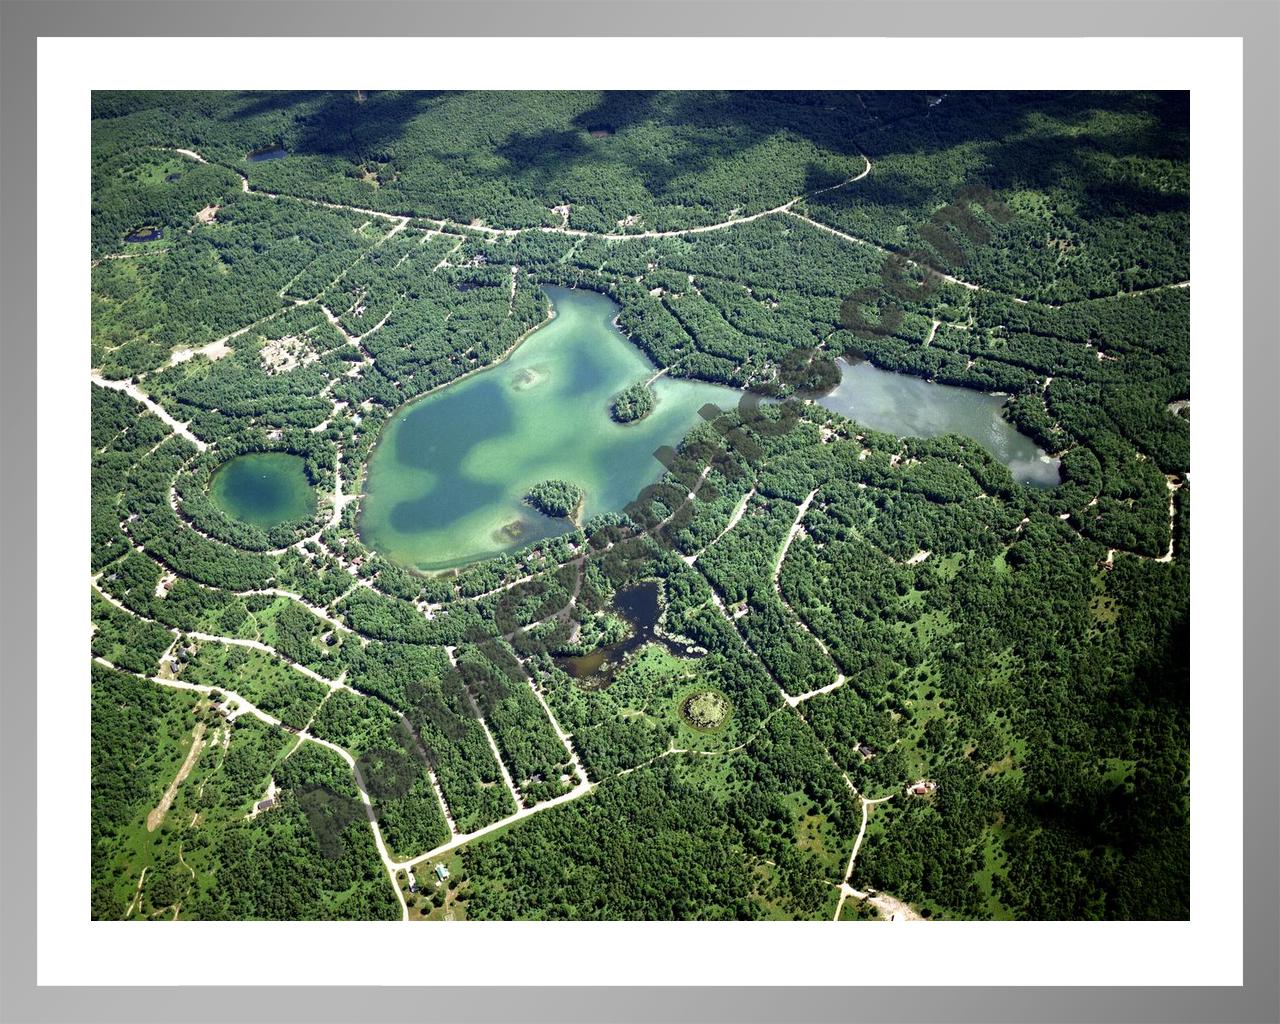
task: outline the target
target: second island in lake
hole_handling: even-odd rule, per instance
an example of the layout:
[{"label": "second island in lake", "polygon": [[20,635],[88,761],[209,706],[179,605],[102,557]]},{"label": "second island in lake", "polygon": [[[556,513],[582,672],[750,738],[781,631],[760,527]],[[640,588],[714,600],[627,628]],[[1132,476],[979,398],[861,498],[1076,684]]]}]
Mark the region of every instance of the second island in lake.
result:
[{"label": "second island in lake", "polygon": [[612,324],[619,307],[596,292],[547,287],[557,316],[532,334],[505,361],[406,405],[389,421],[370,461],[359,529],[363,542],[395,561],[427,570],[459,566],[574,529],[572,521],[542,514],[525,501],[534,487],[548,481],[570,481],[582,490],[579,523],[601,513],[620,511],[665,470],[653,454],[660,446],[677,444],[698,419],[697,409],[709,402],[734,409],[740,393],[703,382],[658,378],[651,385],[658,400],[647,417],[625,425],[613,421],[610,412],[613,399],[624,388],[653,374],[653,366]]}]

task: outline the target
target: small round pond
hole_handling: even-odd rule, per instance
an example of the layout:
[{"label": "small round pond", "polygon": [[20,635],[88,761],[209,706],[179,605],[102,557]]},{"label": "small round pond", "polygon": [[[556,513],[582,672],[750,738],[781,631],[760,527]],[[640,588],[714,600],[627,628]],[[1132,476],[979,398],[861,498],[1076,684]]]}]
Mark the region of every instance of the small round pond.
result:
[{"label": "small round pond", "polygon": [[147,225],[136,229],[125,237],[125,242],[136,243],[144,243],[158,240],[163,237],[163,228],[156,226]]},{"label": "small round pond", "polygon": [[316,494],[307,476],[304,460],[299,456],[282,452],[264,452],[237,456],[218,468],[210,483],[210,494],[216,505],[230,517],[260,528],[268,529],[279,524],[309,518],[316,510]]}]

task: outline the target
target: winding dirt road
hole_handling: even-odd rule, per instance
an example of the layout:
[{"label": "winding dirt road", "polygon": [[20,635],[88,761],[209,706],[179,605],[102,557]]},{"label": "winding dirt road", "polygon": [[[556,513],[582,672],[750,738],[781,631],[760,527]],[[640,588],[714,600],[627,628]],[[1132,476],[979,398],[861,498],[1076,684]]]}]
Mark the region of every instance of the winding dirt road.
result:
[{"label": "winding dirt road", "polygon": [[102,377],[95,373],[91,373],[91,382],[98,386],[123,392],[146,407],[148,411],[155,415],[174,431],[189,441],[200,451],[207,450],[208,444],[191,433],[187,424],[178,422],[160,405],[144,394],[132,379],[120,380],[110,380]]}]

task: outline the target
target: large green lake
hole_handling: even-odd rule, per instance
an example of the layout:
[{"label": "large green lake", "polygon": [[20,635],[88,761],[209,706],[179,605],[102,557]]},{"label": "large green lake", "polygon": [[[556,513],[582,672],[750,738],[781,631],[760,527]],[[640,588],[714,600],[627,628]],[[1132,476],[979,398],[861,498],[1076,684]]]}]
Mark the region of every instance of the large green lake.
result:
[{"label": "large green lake", "polygon": [[710,401],[726,409],[737,406],[739,392],[710,384],[662,377],[653,382],[657,405],[645,419],[622,426],[608,414],[612,397],[627,385],[650,377],[656,370],[612,322],[619,308],[609,298],[591,291],[547,287],[555,319],[532,333],[506,360],[405,406],[388,423],[370,459],[359,529],[363,542],[401,564],[432,570],[464,565],[574,528],[565,520],[543,516],[522,501],[531,486],[548,479],[563,479],[584,488],[582,521],[605,512],[620,511],[664,471],[653,453],[663,445],[676,445],[698,419],[697,409]]},{"label": "large green lake", "polygon": [[306,474],[304,460],[296,455],[280,452],[266,452],[236,456],[217,469],[210,483],[210,494],[215,503],[228,515],[243,522],[266,529],[281,523],[308,518],[316,509],[316,496]]},{"label": "large green lake", "polygon": [[1052,458],[1004,419],[1000,412],[1007,398],[965,388],[935,383],[910,375],[881,370],[865,360],[840,360],[842,375],[838,388],[818,400],[820,404],[872,429],[901,436],[931,437],[951,433],[974,438],[1009,468],[1017,481],[1037,487],[1051,487],[1060,483],[1059,460]]}]

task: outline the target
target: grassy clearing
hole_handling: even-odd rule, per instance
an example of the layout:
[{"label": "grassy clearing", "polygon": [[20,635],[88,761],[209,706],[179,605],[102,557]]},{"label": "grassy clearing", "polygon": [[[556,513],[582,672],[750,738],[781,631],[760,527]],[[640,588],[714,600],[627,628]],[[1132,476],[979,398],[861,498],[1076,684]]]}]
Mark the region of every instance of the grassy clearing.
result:
[{"label": "grassy clearing", "polygon": [[302,728],[309,722],[316,709],[329,691],[325,685],[307,677],[270,656],[253,649],[216,643],[200,644],[195,656],[183,671],[184,680],[237,692],[265,712],[296,728]]}]

